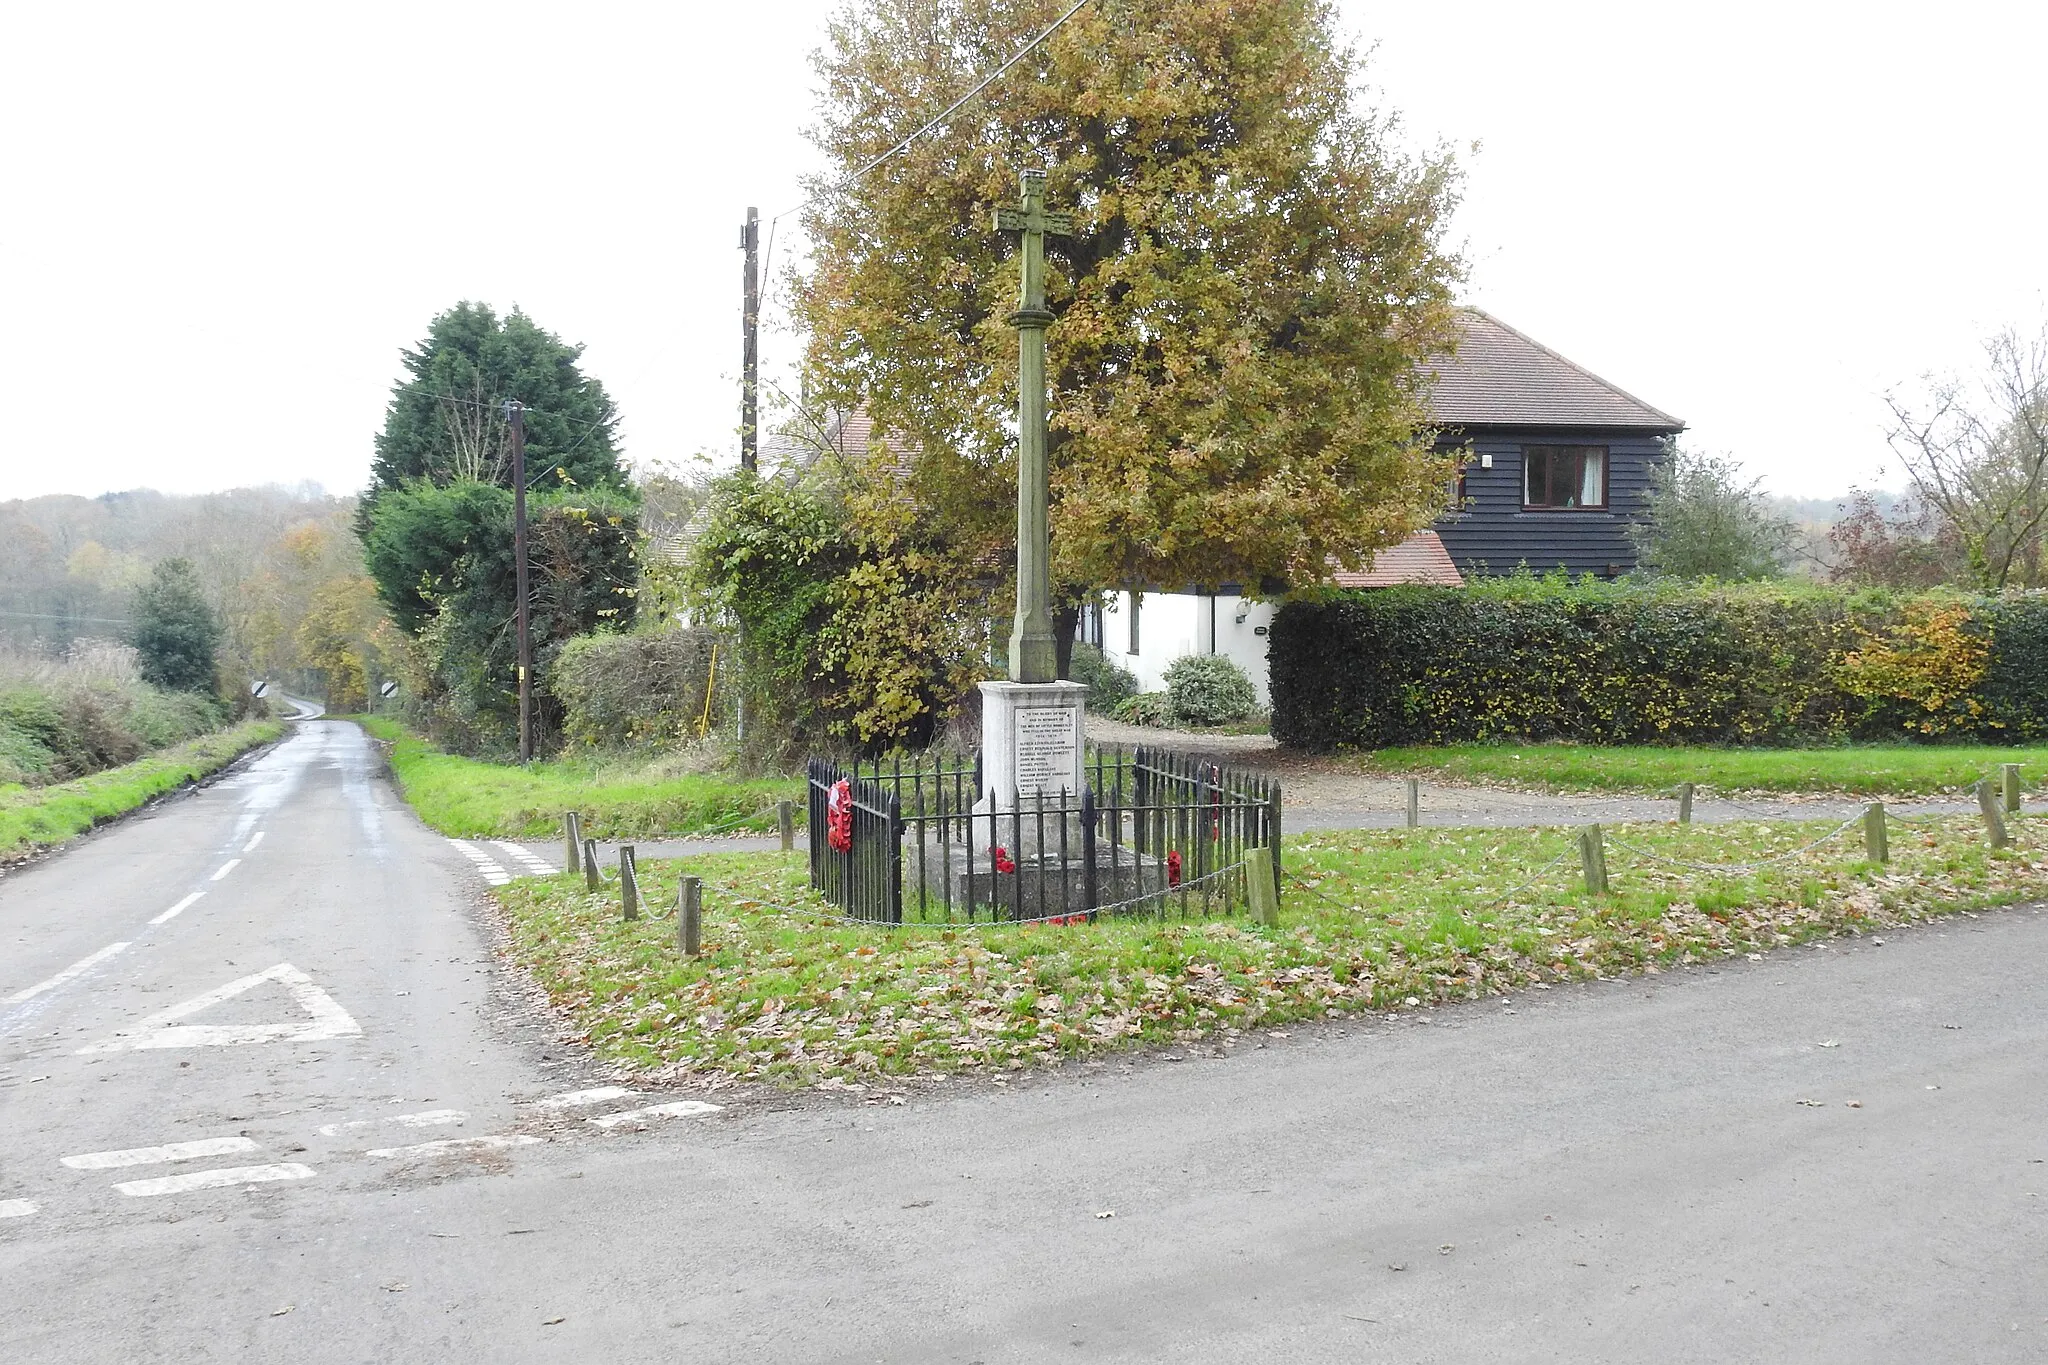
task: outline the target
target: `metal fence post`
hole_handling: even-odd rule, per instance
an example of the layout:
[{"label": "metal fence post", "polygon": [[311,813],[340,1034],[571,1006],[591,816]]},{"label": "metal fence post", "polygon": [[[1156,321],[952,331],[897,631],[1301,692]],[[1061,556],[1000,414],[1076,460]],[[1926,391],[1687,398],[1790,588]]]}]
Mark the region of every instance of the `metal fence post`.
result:
[{"label": "metal fence post", "polygon": [[1992,849],[2005,848],[2010,841],[2000,807],[2000,800],[1988,778],[1977,783],[1977,797],[1986,826]]},{"label": "metal fence post", "polygon": [[[1080,803],[1080,855],[1083,865],[1082,874],[1084,909],[1092,913],[1097,907],[1100,899],[1096,861],[1096,829],[1098,814],[1091,790],[1084,786]],[[1066,870],[1062,866],[1062,880],[1064,884]]]},{"label": "metal fence post", "polygon": [[2018,814],[2022,808],[2022,798],[2020,778],[2020,764],[2014,763],[2000,764],[2004,801],[2004,808],[2007,813]]},{"label": "metal fence post", "polygon": [[1415,778],[1409,778],[1406,783],[1406,827],[1415,828],[1419,826],[1420,782]]},{"label": "metal fence post", "polygon": [[586,838],[583,842],[583,862],[586,879],[586,889],[591,892],[600,891],[602,884],[602,875],[598,860],[596,840]]},{"label": "metal fence post", "polygon": [[793,850],[794,840],[793,801],[785,799],[777,802],[777,819],[782,851],[788,852]]},{"label": "metal fence post", "polygon": [[572,875],[580,870],[582,839],[580,827],[580,817],[576,811],[571,810],[564,814],[565,859],[565,872]]},{"label": "metal fence post", "polygon": [[1678,824],[1689,826],[1692,820],[1695,784],[1691,782],[1680,783],[1677,789],[1678,811]]},{"label": "metal fence post", "polygon": [[701,879],[692,875],[685,875],[680,879],[678,891],[678,935],[680,951],[687,957],[701,954]]},{"label": "metal fence post", "polygon": [[1883,863],[1888,862],[1888,833],[1886,812],[1882,802],[1873,802],[1866,806],[1863,819],[1866,854],[1872,862]]},{"label": "metal fence post", "polygon": [[1586,890],[1591,894],[1606,894],[1608,890],[1607,873],[1604,856],[1604,841],[1601,826],[1597,823],[1586,825],[1580,832],[1579,839]]},{"label": "metal fence post", "polygon": [[631,845],[621,845],[619,849],[619,865],[622,900],[622,919],[629,921],[639,918],[639,902],[635,848]]}]

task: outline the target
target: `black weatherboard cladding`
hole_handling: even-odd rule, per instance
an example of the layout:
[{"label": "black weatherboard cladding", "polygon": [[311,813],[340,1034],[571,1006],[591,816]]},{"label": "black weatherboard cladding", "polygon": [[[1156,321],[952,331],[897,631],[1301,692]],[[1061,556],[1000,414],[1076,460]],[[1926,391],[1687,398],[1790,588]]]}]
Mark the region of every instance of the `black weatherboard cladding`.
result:
[{"label": "black weatherboard cladding", "polygon": [[[1666,457],[1662,433],[1588,429],[1525,428],[1446,433],[1446,446],[1468,445],[1473,455],[1465,468],[1464,509],[1439,518],[1434,527],[1458,568],[1469,576],[1510,573],[1523,564],[1540,573],[1561,566],[1574,573],[1604,574],[1611,565],[1624,573],[1635,566],[1635,552],[1625,530],[1645,513],[1653,466]],[[1608,452],[1608,506],[1603,509],[1528,509],[1523,506],[1524,448],[1530,445],[1584,445],[1604,447]],[[1484,455],[1491,455],[1491,468],[1485,467]]]}]

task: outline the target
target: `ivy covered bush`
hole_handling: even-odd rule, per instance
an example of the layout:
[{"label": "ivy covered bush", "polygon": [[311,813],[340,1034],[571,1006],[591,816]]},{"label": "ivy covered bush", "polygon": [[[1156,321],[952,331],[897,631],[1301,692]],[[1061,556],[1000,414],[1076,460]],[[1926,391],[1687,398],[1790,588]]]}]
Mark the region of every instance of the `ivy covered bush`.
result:
[{"label": "ivy covered bush", "polygon": [[1282,743],[1314,749],[1521,739],[1613,744],[1716,743],[1757,745],[1912,738],[2027,742],[2048,736],[2048,593],[1975,598],[1951,594],[1907,595],[1784,584],[1700,586],[1653,582],[1602,582],[1522,575],[1451,589],[1409,587],[1336,594],[1287,603],[1276,616],[1270,639],[1273,733]]},{"label": "ivy covered bush", "polygon": [[563,646],[545,683],[564,708],[564,733],[571,742],[589,747],[623,747],[638,743],[674,743],[695,736],[701,728],[715,727],[729,715],[729,677],[734,665],[729,642],[714,630],[671,625],[633,633],[601,633],[578,637]]}]

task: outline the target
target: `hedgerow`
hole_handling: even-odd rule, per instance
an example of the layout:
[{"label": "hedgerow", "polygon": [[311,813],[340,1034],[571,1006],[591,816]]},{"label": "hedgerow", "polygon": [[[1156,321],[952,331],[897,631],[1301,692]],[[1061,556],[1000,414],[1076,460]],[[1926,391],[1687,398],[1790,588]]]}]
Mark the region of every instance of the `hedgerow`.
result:
[{"label": "hedgerow", "polygon": [[1447,589],[1415,587],[1335,594],[1287,603],[1275,616],[1270,649],[1274,736],[1286,744],[1315,749],[1522,739],[1610,744],[1711,743],[1754,745],[1910,738],[2022,741],[2048,735],[2048,593],[1975,598],[1951,594],[1904,595],[1781,584],[1703,586],[1521,576]]}]

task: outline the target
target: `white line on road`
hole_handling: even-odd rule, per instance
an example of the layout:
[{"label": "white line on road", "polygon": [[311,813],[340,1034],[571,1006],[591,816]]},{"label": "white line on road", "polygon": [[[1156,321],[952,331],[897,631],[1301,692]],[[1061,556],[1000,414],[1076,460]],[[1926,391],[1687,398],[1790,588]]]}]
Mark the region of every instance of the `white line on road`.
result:
[{"label": "white line on road", "polygon": [[680,1101],[625,1111],[586,1119],[590,1124],[607,1129],[628,1123],[648,1119],[705,1115],[721,1112],[722,1106],[699,1101]]},{"label": "white line on road", "polygon": [[463,840],[449,838],[448,842],[468,858],[491,885],[498,886],[508,884],[512,877],[505,869],[480,850]]},{"label": "white line on road", "polygon": [[204,896],[205,892],[192,892],[168,909],[149,921],[151,926],[160,925],[175,917]]},{"label": "white line on road", "polygon": [[230,860],[214,873],[210,879],[216,882],[222,879],[238,866],[241,860],[239,857]]},{"label": "white line on road", "polygon": [[547,1109],[559,1109],[586,1106],[639,1094],[637,1090],[616,1086],[607,1086],[598,1088],[563,1093],[535,1101],[536,1107]]},{"label": "white line on road", "polygon": [[186,1160],[260,1150],[257,1143],[245,1137],[233,1136],[189,1141],[133,1149],[105,1151],[61,1157],[61,1164],[72,1169],[87,1170]]},{"label": "white line on road", "polygon": [[[224,1046],[276,1042],[306,1042],[360,1036],[363,1031],[356,1020],[305,974],[289,964],[281,964],[266,971],[236,980],[153,1015],[103,1041],[78,1049],[78,1055],[195,1046]],[[307,1017],[292,1022],[226,1025],[183,1025],[176,1022],[266,983],[274,981],[284,986]]]},{"label": "white line on road", "polygon": [[424,1127],[464,1123],[470,1115],[465,1111],[451,1109],[388,1116],[383,1118],[352,1121],[320,1126],[316,1131],[322,1136],[333,1137],[344,1131],[383,1125],[388,1123],[411,1127]]},{"label": "white line on road", "polygon": [[257,831],[244,846],[242,853],[246,855],[254,851],[265,835],[265,831]]},{"label": "white line on road", "polygon": [[443,1140],[401,1147],[371,1149],[366,1154],[371,1157],[390,1158],[467,1150],[499,1149],[538,1144],[545,1140],[540,1137],[522,1134],[493,1135]]},{"label": "white line on road", "polygon": [[115,1184],[114,1188],[125,1196],[142,1197],[252,1184],[312,1178],[317,1172],[299,1163],[282,1163],[239,1168],[225,1168]]},{"label": "white line on road", "polygon": [[494,846],[505,852],[521,864],[532,875],[550,876],[554,875],[559,871],[553,864],[522,846],[508,841],[493,841]]},{"label": "white line on road", "polygon": [[102,961],[124,950],[131,945],[127,942],[117,942],[104,948],[44,981],[29,987],[7,998],[5,1003],[14,1005],[54,989],[85,973]]},{"label": "white line on road", "polygon": [[32,1216],[37,1210],[37,1205],[28,1200],[16,1199],[12,1200],[0,1200],[0,1218],[11,1218]]}]

